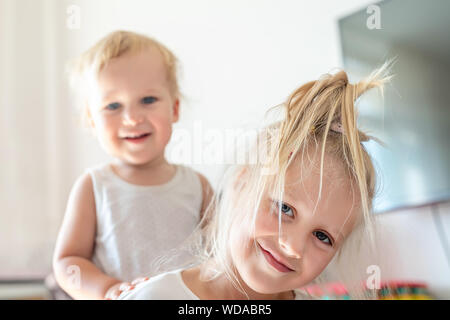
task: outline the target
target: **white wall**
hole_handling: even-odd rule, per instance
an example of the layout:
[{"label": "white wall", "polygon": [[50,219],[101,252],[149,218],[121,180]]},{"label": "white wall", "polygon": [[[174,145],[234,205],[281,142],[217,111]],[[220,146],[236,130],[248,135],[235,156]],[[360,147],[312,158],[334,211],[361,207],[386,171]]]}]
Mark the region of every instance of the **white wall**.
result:
[{"label": "white wall", "polygon": [[65,178],[67,160],[67,137],[65,129],[68,121],[64,107],[68,102],[62,99],[63,76],[61,72],[60,47],[61,43],[58,39],[60,28],[56,27],[54,2],[44,1],[7,1],[1,0],[0,5],[0,209],[0,277],[5,275],[38,274],[48,270],[50,265],[50,255],[53,248],[55,231],[59,222],[67,196],[68,182]]},{"label": "white wall", "polygon": [[[388,280],[422,281],[427,284],[432,295],[441,299],[450,299],[450,262],[447,250],[450,246],[450,201],[438,205],[406,210],[400,210],[379,215],[379,245],[383,259],[380,266],[382,278]],[[442,227],[437,227],[437,222]]]}]

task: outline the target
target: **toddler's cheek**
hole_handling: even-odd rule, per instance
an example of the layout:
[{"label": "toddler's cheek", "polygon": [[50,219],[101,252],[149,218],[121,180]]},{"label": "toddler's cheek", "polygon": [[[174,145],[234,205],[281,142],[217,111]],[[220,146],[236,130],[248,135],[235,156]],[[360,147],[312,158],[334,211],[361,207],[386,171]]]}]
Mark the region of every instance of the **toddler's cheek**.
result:
[{"label": "toddler's cheek", "polygon": [[117,148],[116,145],[117,143],[114,142],[114,138],[110,136],[108,132],[104,131],[99,132],[98,130],[97,132],[96,132],[99,143],[103,149],[104,150],[108,153],[110,154],[115,152]]},{"label": "toddler's cheek", "polygon": [[160,116],[155,116],[151,121],[153,128],[157,131],[159,135],[164,136],[170,136],[172,132],[172,122],[169,116],[167,115],[158,115]]}]

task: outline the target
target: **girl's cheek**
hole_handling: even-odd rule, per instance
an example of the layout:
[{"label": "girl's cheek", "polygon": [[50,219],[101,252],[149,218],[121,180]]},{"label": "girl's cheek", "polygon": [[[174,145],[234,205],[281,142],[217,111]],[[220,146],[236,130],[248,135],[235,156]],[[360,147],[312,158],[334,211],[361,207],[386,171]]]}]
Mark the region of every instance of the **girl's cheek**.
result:
[{"label": "girl's cheek", "polygon": [[269,208],[271,207],[265,206],[257,214],[256,220],[255,222],[255,226],[258,233],[271,234],[277,234],[279,229],[278,226],[278,222],[277,215],[272,213]]},{"label": "girl's cheek", "polygon": [[314,278],[318,276],[328,265],[331,261],[334,255],[330,252],[323,252],[323,251],[316,248],[316,249],[311,250],[312,256],[310,260],[310,271],[313,275]]},{"label": "girl's cheek", "polygon": [[229,240],[228,245],[228,249],[232,252],[235,257],[237,256],[241,257],[246,255],[245,252],[246,245],[242,245],[250,239],[251,235],[249,232],[250,228],[243,228],[244,223],[233,223],[233,224],[230,230]]},{"label": "girl's cheek", "polygon": [[106,115],[99,113],[95,115],[94,120],[95,123],[98,128],[104,131],[111,129],[109,128],[113,126],[114,126],[115,120],[111,115]]}]

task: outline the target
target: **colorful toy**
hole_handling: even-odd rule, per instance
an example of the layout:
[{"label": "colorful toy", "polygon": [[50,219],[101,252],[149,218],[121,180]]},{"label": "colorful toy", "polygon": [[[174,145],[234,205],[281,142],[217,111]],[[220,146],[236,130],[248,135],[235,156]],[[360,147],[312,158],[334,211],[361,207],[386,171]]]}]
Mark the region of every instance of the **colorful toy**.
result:
[{"label": "colorful toy", "polygon": [[[378,300],[432,300],[433,298],[428,292],[426,284],[422,282],[404,281],[395,281],[391,280],[389,281],[385,281],[381,283],[380,288],[376,293]],[[324,300],[350,300],[350,296],[345,286],[342,283],[337,282],[333,283],[328,283],[320,285],[311,285],[303,288],[303,290],[312,296]]]}]

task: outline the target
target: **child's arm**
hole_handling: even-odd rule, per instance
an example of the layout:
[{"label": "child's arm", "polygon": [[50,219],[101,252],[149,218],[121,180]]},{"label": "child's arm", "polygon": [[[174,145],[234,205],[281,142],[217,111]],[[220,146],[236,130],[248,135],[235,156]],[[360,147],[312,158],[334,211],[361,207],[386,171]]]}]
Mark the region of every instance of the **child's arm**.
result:
[{"label": "child's arm", "polygon": [[96,217],[95,200],[93,192],[92,181],[89,174],[84,174],[76,182],[71,192],[68,203],[62,226],[59,233],[53,260],[53,267],[56,279],[59,285],[70,295],[76,299],[103,299],[109,288],[121,282],[121,281],[105,274],[90,261],[93,253],[96,230]]},{"label": "child's arm", "polygon": [[200,215],[201,222],[204,217],[204,219],[201,227],[204,228],[209,222],[211,218],[210,216],[205,217],[206,211],[213,197],[214,193],[214,192],[209,182],[206,177],[199,173],[197,173],[200,179],[202,187],[202,203]]}]

